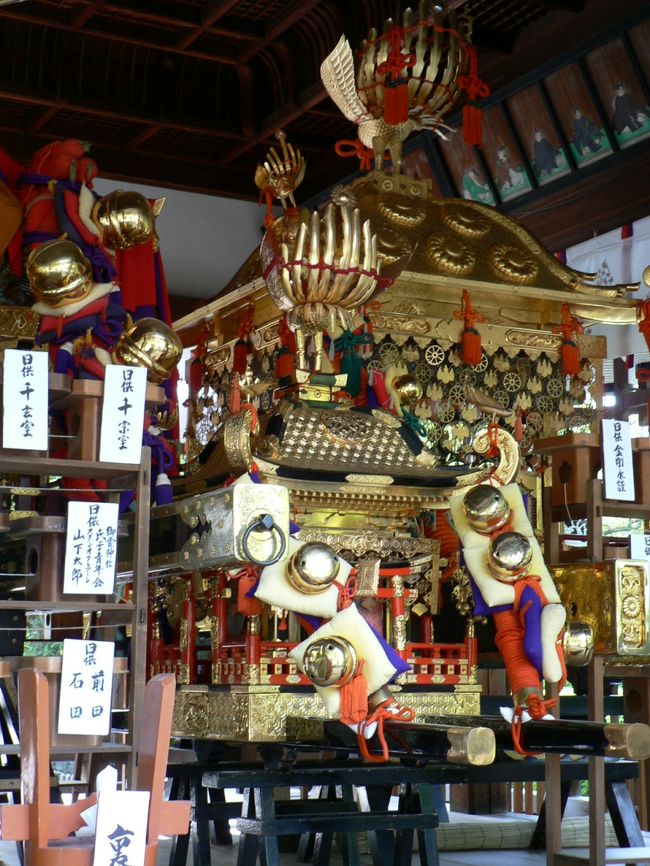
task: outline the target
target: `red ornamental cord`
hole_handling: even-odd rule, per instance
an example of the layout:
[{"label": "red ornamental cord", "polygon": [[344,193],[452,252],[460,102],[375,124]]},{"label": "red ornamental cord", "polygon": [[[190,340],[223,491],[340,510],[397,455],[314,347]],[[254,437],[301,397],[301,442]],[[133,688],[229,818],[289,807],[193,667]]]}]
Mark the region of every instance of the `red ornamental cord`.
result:
[{"label": "red ornamental cord", "polygon": [[[416,718],[413,708],[400,706],[398,712],[390,712],[388,708],[396,703],[391,699],[380,704],[359,726],[358,739],[359,751],[362,757],[372,763],[381,763],[390,760],[390,751],[385,737],[384,726],[384,721],[412,722]],[[381,749],[381,755],[374,755],[369,751],[368,742],[365,736],[365,730],[374,723],[378,724],[376,733]]]},{"label": "red ornamental cord", "polygon": [[335,142],[335,153],[342,158],[357,157],[360,163],[359,167],[360,171],[370,171],[372,168],[372,162],[374,154],[373,150],[364,146],[358,138],[356,141],[344,139]]}]

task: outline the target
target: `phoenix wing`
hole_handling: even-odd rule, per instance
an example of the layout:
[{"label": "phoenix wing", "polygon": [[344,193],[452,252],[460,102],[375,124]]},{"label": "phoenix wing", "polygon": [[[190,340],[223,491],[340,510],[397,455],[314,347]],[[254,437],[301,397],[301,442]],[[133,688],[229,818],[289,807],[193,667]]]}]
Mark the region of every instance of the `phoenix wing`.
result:
[{"label": "phoenix wing", "polygon": [[326,57],[321,66],[321,78],[329,95],[347,119],[357,124],[368,116],[366,109],[357,92],[355,81],[354,59],[350,45],[346,37],[342,36],[333,51]]}]

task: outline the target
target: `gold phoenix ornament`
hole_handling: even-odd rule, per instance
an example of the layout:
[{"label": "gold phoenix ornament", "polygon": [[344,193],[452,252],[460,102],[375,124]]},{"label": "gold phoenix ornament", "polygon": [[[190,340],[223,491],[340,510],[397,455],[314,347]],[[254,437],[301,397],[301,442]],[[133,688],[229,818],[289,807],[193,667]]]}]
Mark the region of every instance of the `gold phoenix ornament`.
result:
[{"label": "gold phoenix ornament", "polygon": [[313,335],[315,346],[315,370],[321,370],[324,329],[333,336],[338,322],[346,330],[354,330],[353,318],[355,310],[369,300],[379,286],[385,286],[388,280],[380,277],[377,253],[377,238],[372,233],[369,221],[361,222],[360,211],[346,204],[329,204],[322,219],[318,212],[313,212],[308,220],[302,218],[297,222],[289,215],[280,217],[265,234],[260,250],[265,279],[270,295],[281,310],[286,311],[289,328],[295,332],[300,366],[306,368],[305,335]]},{"label": "gold phoenix ornament", "polygon": [[[460,92],[459,80],[466,71],[468,64],[467,42],[469,37],[469,23],[466,18],[458,21],[453,11],[445,12],[440,6],[421,2],[416,21],[411,8],[404,10],[402,27],[395,27],[391,18],[386,22],[381,37],[374,28],[362,44],[357,56],[356,71],[354,57],[348,40],[343,36],[321,66],[321,79],[331,98],[347,119],[357,124],[359,138],[363,145],[373,149],[376,169],[382,169],[385,150],[389,149],[395,172],[401,172],[403,142],[416,129],[430,129],[445,137],[440,129],[442,117],[449,112],[457,100]],[[406,115],[400,123],[391,123],[385,110],[385,103],[397,86],[406,88]]]}]

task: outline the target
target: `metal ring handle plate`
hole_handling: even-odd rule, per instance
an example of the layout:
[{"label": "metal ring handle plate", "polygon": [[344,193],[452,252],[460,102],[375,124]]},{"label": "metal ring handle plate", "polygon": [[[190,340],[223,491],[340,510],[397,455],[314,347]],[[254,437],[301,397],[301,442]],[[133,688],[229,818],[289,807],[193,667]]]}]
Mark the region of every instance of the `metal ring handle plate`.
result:
[{"label": "metal ring handle plate", "polygon": [[[241,542],[242,549],[246,558],[255,565],[262,567],[274,564],[282,558],[286,550],[287,544],[287,539],[285,534],[282,530],[275,522],[271,514],[263,514],[257,519],[250,523],[244,532]],[[274,551],[271,557],[265,560],[260,560],[251,554],[249,546],[249,538],[253,531],[266,531],[272,534],[276,533],[279,543],[277,552]]]}]

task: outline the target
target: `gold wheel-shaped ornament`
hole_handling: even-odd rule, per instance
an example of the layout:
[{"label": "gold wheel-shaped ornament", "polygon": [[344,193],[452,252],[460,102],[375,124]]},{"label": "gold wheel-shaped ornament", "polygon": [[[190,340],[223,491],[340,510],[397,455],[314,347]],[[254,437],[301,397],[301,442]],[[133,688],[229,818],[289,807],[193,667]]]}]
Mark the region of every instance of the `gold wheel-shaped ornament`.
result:
[{"label": "gold wheel-shaped ornament", "polygon": [[450,402],[446,402],[441,404],[438,409],[437,415],[440,422],[445,423],[451,422],[455,418],[456,412],[454,405]]},{"label": "gold wheel-shaped ornament", "polygon": [[432,344],[425,350],[425,361],[431,366],[439,366],[445,359],[445,353],[441,346],[437,344]]},{"label": "gold wheel-shaped ornament", "polygon": [[507,372],[503,378],[503,387],[507,392],[512,393],[519,391],[521,384],[521,378],[519,374],[515,372]]},{"label": "gold wheel-shaped ornament", "polygon": [[556,399],[562,396],[564,389],[562,379],[554,378],[549,380],[546,387],[546,391],[549,396]]}]

